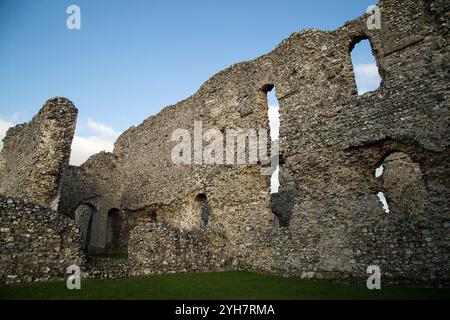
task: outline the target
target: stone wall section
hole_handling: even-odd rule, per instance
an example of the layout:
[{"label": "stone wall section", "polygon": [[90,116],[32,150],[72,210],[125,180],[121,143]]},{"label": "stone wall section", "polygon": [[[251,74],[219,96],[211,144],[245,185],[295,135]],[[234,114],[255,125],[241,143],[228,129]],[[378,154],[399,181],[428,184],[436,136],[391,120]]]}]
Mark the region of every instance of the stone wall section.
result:
[{"label": "stone wall section", "polygon": [[131,234],[129,252],[129,260],[132,267],[131,274],[136,275],[158,274],[184,272],[194,272],[221,271],[228,270],[233,263],[233,258],[227,254],[226,248],[229,244],[223,230],[218,226],[190,231],[184,231],[170,226],[163,222],[137,225],[133,230]]},{"label": "stone wall section", "polygon": [[41,205],[57,209],[59,198],[59,184],[64,167],[69,164],[71,145],[76,124],[77,110],[68,99],[57,97],[47,101],[39,112],[29,123],[17,125],[7,131],[2,151],[0,155],[0,194],[28,199]]},{"label": "stone wall section", "polygon": [[84,264],[84,255],[81,248],[81,242],[79,228],[70,218],[60,215],[56,211],[22,200],[0,196],[0,283],[13,283],[62,279],[66,277],[66,269],[71,265],[75,264],[83,268]]},{"label": "stone wall section", "polygon": [[[122,234],[128,246],[127,273],[139,274],[239,268],[310,278],[366,278],[367,265],[380,265],[384,278],[408,282],[423,282],[441,285],[449,283],[450,204],[449,147],[450,141],[448,97],[448,4],[442,0],[382,0],[379,4],[382,16],[381,30],[368,30],[367,14],[333,31],[305,30],[294,33],[271,52],[256,59],[233,65],[212,77],[192,96],[164,109],[135,127],[131,127],[118,138],[113,152],[94,155],[80,167],[63,167],[67,154],[58,150],[67,143],[50,143],[53,134],[60,135],[59,121],[46,116],[52,105],[64,104],[61,99],[52,100],[30,124],[12,129],[7,134],[0,170],[0,192],[31,198],[49,207],[60,187],[60,214],[72,217],[80,205],[88,205],[94,209],[90,253],[104,253],[108,247],[108,228],[111,209],[118,209],[124,218]],[[174,164],[170,155],[177,142],[170,139],[176,129],[187,129],[193,139],[194,121],[201,121],[203,129],[216,129],[223,133],[230,129],[268,128],[266,92],[275,87],[280,106],[280,194],[271,198],[269,191],[269,177],[261,175],[261,164],[239,165]],[[358,42],[365,39],[370,41],[382,82],[377,90],[358,96],[350,53]],[[384,191],[391,210],[386,214],[377,196],[380,191]],[[208,205],[208,217],[206,225],[197,201],[201,197]],[[374,171],[385,162],[386,174],[378,179]],[[51,174],[47,175],[36,169],[42,164],[51,169]],[[43,147],[25,148],[29,135],[32,146],[40,146],[35,140],[43,141]],[[40,129],[41,118],[48,119],[44,126],[53,127],[51,131]],[[58,161],[48,164],[43,151]]]},{"label": "stone wall section", "polygon": [[117,158],[113,153],[101,152],[91,157],[83,164],[79,167],[74,166],[70,166],[64,171],[61,183],[61,198],[59,210],[61,214],[74,218],[76,209],[82,205],[88,205],[92,210],[90,243],[88,246],[88,252],[95,254],[105,253],[105,249],[107,238],[108,215],[111,209],[121,209],[121,197],[123,180],[117,164]]}]

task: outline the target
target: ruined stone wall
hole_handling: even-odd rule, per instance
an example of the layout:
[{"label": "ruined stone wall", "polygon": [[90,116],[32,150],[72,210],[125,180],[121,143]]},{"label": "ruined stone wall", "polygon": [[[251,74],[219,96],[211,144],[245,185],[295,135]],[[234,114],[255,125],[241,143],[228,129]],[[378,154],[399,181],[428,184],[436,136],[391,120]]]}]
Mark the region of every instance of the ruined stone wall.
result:
[{"label": "ruined stone wall", "polygon": [[[228,239],[228,249],[244,260],[249,260],[248,250],[255,242],[253,238],[256,234],[253,229],[269,228],[275,225],[275,219],[270,210],[269,177],[260,175],[261,165],[248,166],[240,165],[193,165],[173,164],[171,157],[172,148],[178,143],[171,141],[171,133],[178,129],[188,129],[193,137],[194,121],[202,121],[203,129],[216,128],[224,132],[231,128],[268,128],[267,105],[261,105],[258,101],[260,90],[265,83],[250,84],[254,89],[251,95],[247,95],[245,80],[252,78],[241,71],[241,66],[234,66],[212,78],[193,96],[174,106],[167,107],[155,116],[150,118],[137,127],[129,129],[116,142],[114,152],[117,156],[120,170],[123,174],[122,209],[132,213],[138,211],[155,211],[160,219],[164,220],[174,227],[186,230],[202,229],[201,214],[195,208],[195,199],[200,194],[206,195],[210,209],[208,225],[222,224]],[[248,69],[253,70],[252,63],[248,63]]]},{"label": "ruined stone wall", "polygon": [[29,123],[21,124],[9,129],[4,140],[4,145],[0,157],[0,194],[24,198],[31,200],[44,206],[57,208],[58,202],[58,187],[62,170],[69,163],[71,142],[73,138],[76,122],[77,110],[69,100],[57,97],[47,101],[39,112]]},{"label": "ruined stone wall", "polygon": [[[296,35],[289,41],[302,41],[304,49],[315,48],[302,68],[316,73],[303,73],[305,81],[296,93],[281,99],[281,115],[280,138],[284,163],[280,190],[293,190],[295,200],[289,230],[292,245],[288,254],[275,258],[274,265],[292,273],[337,277],[343,273],[364,278],[366,266],[377,263],[386,277],[430,281],[448,281],[449,275],[448,239],[449,203],[448,148],[449,140],[448,119],[448,52],[446,29],[440,21],[448,9],[442,1],[381,1],[382,30],[367,31],[365,17],[348,23],[335,32],[312,32]],[[393,206],[389,215],[384,212],[376,196],[380,189],[379,180],[374,177],[375,170],[391,153],[403,152],[419,165],[426,191],[424,203],[426,209]],[[381,87],[377,91],[357,97],[351,70],[350,51],[356,41],[367,37],[372,45],[382,79]],[[283,243],[274,247],[274,252],[287,245]],[[393,199],[387,196],[388,203]]]},{"label": "ruined stone wall", "polygon": [[73,264],[83,267],[84,262],[81,246],[79,230],[74,221],[54,211],[27,201],[0,196],[0,283],[10,283],[40,281],[65,278],[67,267]]},{"label": "ruined stone wall", "polygon": [[[67,167],[62,178],[59,212],[72,217],[80,204],[87,204],[95,211],[92,221],[92,251],[104,252],[108,245],[108,217],[111,209],[119,209],[124,218],[124,234],[130,234],[128,249],[130,260],[125,269],[135,274],[230,268],[243,268],[313,278],[366,277],[367,265],[380,265],[384,278],[448,284],[449,276],[450,207],[448,79],[448,5],[443,0],[385,0],[380,2],[382,18],[381,29],[368,30],[365,15],[333,31],[305,30],[291,35],[268,54],[251,61],[236,64],[212,77],[191,97],[165,109],[122,134],[116,142],[113,153],[101,153],[92,157],[80,167]],[[268,128],[266,92],[275,86],[280,105],[280,193],[270,201],[268,176],[261,175],[261,164],[245,165],[176,164],[171,160],[172,149],[179,142],[170,140],[176,129],[188,129],[193,140],[194,121],[202,121],[203,131],[214,128],[225,134],[228,129]],[[379,90],[358,96],[350,54],[356,43],[364,38],[370,40],[382,81]],[[4,177],[11,177],[9,185],[2,177],[3,189],[26,196],[49,192],[47,188],[23,188],[22,171],[12,172],[15,141],[26,141],[26,129],[19,127],[7,133],[1,171]],[[377,197],[378,192],[384,192],[391,210],[386,214]],[[198,199],[207,204],[209,214],[206,225]],[[381,177],[375,177],[375,171],[383,163],[386,170]],[[35,154],[26,151],[23,143],[19,143],[20,154]],[[271,209],[282,218],[282,228]],[[25,156],[26,161],[17,161],[34,168]]]},{"label": "ruined stone wall", "polygon": [[233,257],[229,256],[226,249],[228,241],[225,235],[224,230],[219,227],[208,227],[186,231],[174,228],[163,222],[154,223],[140,224],[133,229],[130,239],[130,250],[129,261],[132,275],[171,273],[180,272],[219,271],[228,270],[233,264]]},{"label": "ruined stone wall", "polygon": [[[367,30],[367,15],[348,23],[335,31],[307,30],[293,34],[270,53],[255,60],[234,65],[211,78],[191,97],[165,109],[136,128],[131,128],[119,138],[114,150],[124,174],[122,206],[132,211],[150,207],[173,210],[164,214],[168,222],[179,228],[198,228],[199,217],[191,215],[192,201],[199,192],[207,195],[211,205],[210,224],[222,224],[229,241],[228,251],[239,259],[241,266],[286,274],[305,275],[309,277],[364,277],[367,265],[378,264],[387,277],[409,280],[444,281],[448,278],[449,201],[448,154],[448,62],[447,29],[443,22],[448,15],[448,8],[443,1],[405,1],[387,0],[380,3],[382,18],[381,30]],[[281,184],[279,192],[292,202],[285,206],[291,209],[289,227],[285,230],[277,230],[275,220],[270,211],[268,179],[260,175],[258,166],[237,167],[227,166],[174,165],[169,158],[174,144],[170,139],[171,132],[179,128],[192,128],[194,120],[202,120],[204,128],[256,127],[267,125],[267,110],[261,99],[261,92],[274,84],[280,104]],[[395,207],[389,214],[385,213],[377,198],[381,185],[374,175],[376,169],[391,153],[404,152],[420,167],[426,192],[423,209]],[[377,91],[357,96],[350,52],[360,39],[369,39],[382,77],[381,87]]]}]

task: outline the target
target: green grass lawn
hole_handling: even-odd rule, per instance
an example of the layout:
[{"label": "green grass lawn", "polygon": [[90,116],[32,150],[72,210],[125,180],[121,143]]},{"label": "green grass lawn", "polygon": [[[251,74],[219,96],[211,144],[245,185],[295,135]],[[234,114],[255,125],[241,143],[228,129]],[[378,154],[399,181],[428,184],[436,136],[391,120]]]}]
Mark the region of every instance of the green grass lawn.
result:
[{"label": "green grass lawn", "polygon": [[450,289],[429,289],[399,286],[386,286],[379,290],[371,291],[366,288],[365,284],[357,285],[338,284],[326,281],[317,281],[303,280],[296,278],[285,278],[246,272],[225,272],[221,273],[181,274],[135,277],[123,279],[105,280],[81,280],[81,290],[68,290],[64,281],[54,282],[8,285],[0,286],[0,299],[163,299],[269,299],[281,300],[286,299],[450,299]]}]

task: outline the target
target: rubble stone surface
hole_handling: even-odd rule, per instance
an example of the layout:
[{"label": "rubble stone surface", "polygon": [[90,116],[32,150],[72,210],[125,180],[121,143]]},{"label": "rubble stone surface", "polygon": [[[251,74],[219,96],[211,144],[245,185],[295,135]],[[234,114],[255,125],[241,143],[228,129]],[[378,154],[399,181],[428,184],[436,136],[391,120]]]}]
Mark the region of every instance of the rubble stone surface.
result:
[{"label": "rubble stone surface", "polygon": [[[48,207],[60,190],[58,213],[73,218],[79,205],[88,205],[92,210],[91,233],[87,247],[89,254],[128,252],[129,260],[124,266],[124,273],[99,271],[98,274],[138,274],[231,269],[247,269],[306,278],[366,278],[368,265],[379,265],[384,279],[449,285],[450,210],[449,125],[449,64],[448,23],[450,16],[447,0],[382,0],[379,4],[382,17],[381,29],[367,29],[367,14],[333,31],[305,30],[292,34],[269,53],[254,60],[233,65],[207,80],[196,93],[127,130],[117,139],[113,153],[97,153],[79,167],[67,166],[76,113],[71,103],[61,98],[50,100],[31,123],[8,130],[0,164],[0,193],[29,199]],[[270,177],[261,175],[261,164],[247,165],[174,164],[170,155],[177,142],[170,139],[176,129],[187,129],[193,138],[194,121],[202,121],[203,130],[217,129],[224,133],[228,129],[268,128],[267,92],[275,87],[280,106],[280,193],[272,199],[269,191]],[[363,38],[370,41],[382,82],[377,90],[358,96],[350,52]],[[10,254],[25,254],[27,249],[6,231],[4,241],[12,241]],[[0,216],[4,230],[11,228],[7,211],[3,207]],[[385,212],[377,196],[380,191],[385,194],[391,212]],[[385,167],[384,175],[376,178],[375,171],[383,163]],[[10,267],[2,267],[2,278],[10,273]],[[41,249],[50,254],[55,243]],[[100,271],[109,263],[97,263]]]}]

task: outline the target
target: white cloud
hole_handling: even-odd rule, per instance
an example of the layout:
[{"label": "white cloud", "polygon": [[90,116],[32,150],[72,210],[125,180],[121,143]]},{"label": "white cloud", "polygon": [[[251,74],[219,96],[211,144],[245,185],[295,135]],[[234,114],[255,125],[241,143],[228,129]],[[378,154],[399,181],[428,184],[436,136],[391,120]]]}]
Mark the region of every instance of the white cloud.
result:
[{"label": "white cloud", "polygon": [[378,69],[376,65],[371,63],[372,64],[360,64],[356,66],[356,74],[367,80],[373,82],[379,79]]},{"label": "white cloud", "polygon": [[14,126],[14,123],[11,122],[0,118],[0,151],[3,147],[3,141],[2,141],[4,138],[8,129],[13,126]]},{"label": "white cloud", "polygon": [[379,86],[381,81],[378,71],[377,65],[373,63],[368,64],[359,64],[355,66],[355,78],[359,95],[367,92],[376,90]]},{"label": "white cloud", "polygon": [[99,152],[104,151],[111,152],[114,146],[114,142],[96,136],[82,137],[75,134],[72,144],[71,156],[70,160],[70,164],[75,165],[80,165],[86,161],[90,156]]},{"label": "white cloud", "polygon": [[87,122],[86,126],[91,132],[96,134],[101,137],[117,137],[118,133],[114,131],[114,129],[113,128],[109,126],[95,121],[91,119],[88,119]]},{"label": "white cloud", "polygon": [[80,165],[83,163],[92,155],[102,151],[112,152],[114,147],[114,143],[120,133],[116,132],[112,127],[95,121],[89,118],[83,127],[91,134],[87,136],[82,136],[78,134],[75,134],[72,144],[72,149],[71,153],[70,164],[75,165]]}]

